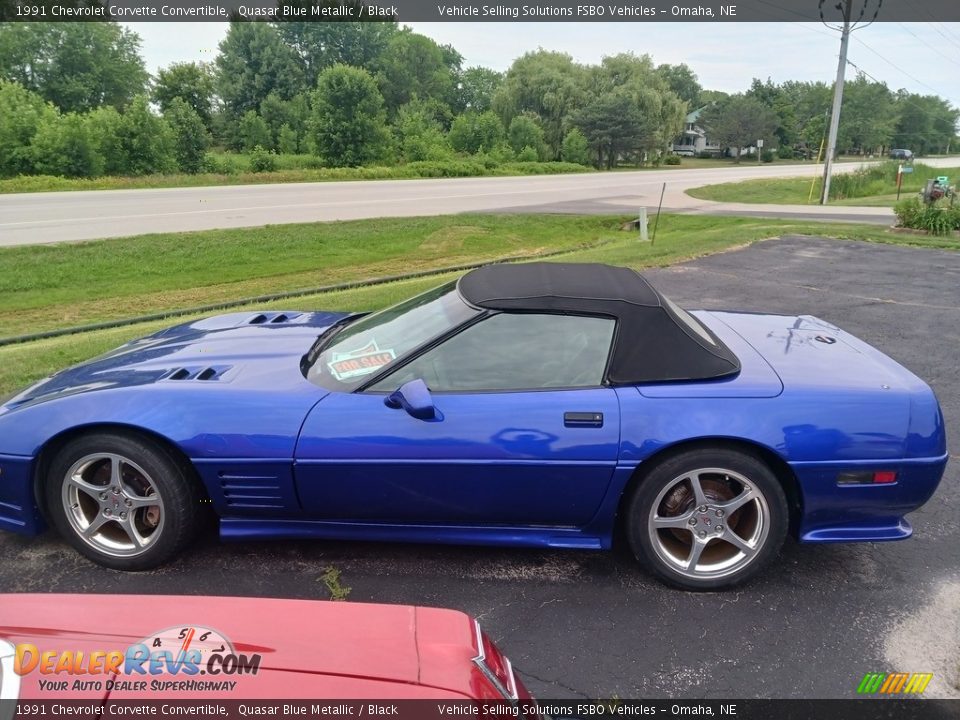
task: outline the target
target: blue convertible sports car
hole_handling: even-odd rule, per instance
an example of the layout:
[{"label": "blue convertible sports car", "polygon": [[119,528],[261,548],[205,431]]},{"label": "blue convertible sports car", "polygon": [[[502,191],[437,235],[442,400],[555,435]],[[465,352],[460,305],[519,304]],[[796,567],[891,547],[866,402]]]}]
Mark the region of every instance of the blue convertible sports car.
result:
[{"label": "blue convertible sports car", "polygon": [[711,589],[743,582],[776,557],[788,531],[806,543],[906,539],[913,531],[904,516],[931,498],[947,462],[942,414],[931,388],[907,370],[858,338],[814,317],[682,310],[630,269],[596,265],[535,263],[488,266],[376,314],[285,312],[232,313],[166,329],[42,381],[0,406],[0,528],[38,534],[48,521],[81,553],[107,567],[135,570],[157,566],[185,548],[212,504],[224,539],[324,538],[606,549],[620,528],[638,558],[664,580],[686,588]]}]

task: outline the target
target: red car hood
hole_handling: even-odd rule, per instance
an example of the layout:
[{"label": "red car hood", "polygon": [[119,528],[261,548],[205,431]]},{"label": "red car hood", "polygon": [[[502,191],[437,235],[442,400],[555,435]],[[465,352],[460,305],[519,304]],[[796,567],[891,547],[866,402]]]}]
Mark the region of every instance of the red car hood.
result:
[{"label": "red car hood", "polygon": [[[457,611],[406,606],[226,597],[80,595],[23,595],[0,595],[0,637],[13,645],[31,643],[41,652],[50,650],[59,652],[123,650],[165,630],[180,628],[213,629],[230,641],[236,654],[260,655],[259,671],[252,676],[162,674],[141,676],[120,674],[117,679],[130,682],[158,680],[237,682],[224,696],[243,697],[364,697],[487,696],[485,684],[472,661],[479,653],[475,624],[470,617]],[[24,676],[21,697],[51,697],[49,692],[32,693],[40,679],[70,680],[95,677],[61,673],[43,676],[36,670]],[[111,698],[146,696],[135,686],[122,683],[111,692]],[[216,691],[202,693],[202,698],[221,694]],[[175,653],[179,642],[167,643]],[[73,691],[63,695],[78,698]],[[180,694],[174,689],[165,696]]]}]

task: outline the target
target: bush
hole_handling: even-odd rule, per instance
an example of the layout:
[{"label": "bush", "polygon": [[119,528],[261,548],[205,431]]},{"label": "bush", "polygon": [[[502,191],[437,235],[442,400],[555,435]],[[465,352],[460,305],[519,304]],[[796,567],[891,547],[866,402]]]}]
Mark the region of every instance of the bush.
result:
[{"label": "bush", "polygon": [[174,154],[175,141],[173,131],[164,119],[152,113],[146,96],[137,96],[121,116],[116,138],[120,173],[132,175],[142,175],[175,172],[177,163]]},{"label": "bush", "polygon": [[789,145],[781,145],[776,152],[778,158],[783,159],[793,159],[795,154],[793,147]]},{"label": "bush", "polygon": [[521,162],[536,162],[539,157],[537,150],[528,145],[523,148],[517,155],[517,160]]},{"label": "bush", "polygon": [[491,111],[480,113],[469,111],[458,116],[453,122],[448,135],[449,141],[454,150],[464,153],[475,154],[483,149],[495,148],[505,140],[505,132],[502,123],[497,115]]},{"label": "bush", "polygon": [[312,132],[316,150],[328,165],[340,167],[354,167],[385,160],[388,154],[392,154],[391,139],[387,130],[383,97],[373,76],[366,70],[341,64],[324,69],[317,79],[317,90],[313,93]]},{"label": "bush", "polygon": [[277,159],[274,153],[258,145],[254,148],[250,154],[250,170],[255,173],[272,172],[277,169]]},{"label": "bush", "polygon": [[907,228],[912,228],[916,227],[917,219],[923,208],[922,204],[918,198],[915,197],[902,200],[894,205],[894,212],[898,219],[898,225]]},{"label": "bush", "polygon": [[95,177],[103,174],[104,160],[98,150],[96,141],[85,116],[73,113],[62,116],[57,116],[41,125],[33,139],[31,147],[34,169],[40,174],[69,177]]},{"label": "bush", "polygon": [[676,155],[667,155],[662,162],[666,165],[677,166],[681,165],[681,160],[680,156]]},{"label": "bush", "polygon": [[528,147],[534,151],[535,156],[528,159],[534,161],[544,158],[547,152],[544,137],[544,132],[535,118],[525,114],[515,116],[508,127],[507,135],[509,144],[513,151],[521,157]]},{"label": "bush", "polygon": [[902,227],[923,230],[933,235],[945,235],[954,230],[960,230],[960,207],[947,206],[937,203],[925,205],[917,198],[908,198],[896,204],[894,210],[898,220],[898,225]]},{"label": "bush", "polygon": [[761,154],[761,161],[764,163],[772,163],[776,156],[773,150],[763,150]]},{"label": "bush", "polygon": [[241,117],[238,127],[241,149],[249,152],[258,147],[273,149],[272,137],[268,126],[264,119],[251,109]]},{"label": "bush", "polygon": [[175,97],[170,103],[164,117],[172,128],[175,138],[175,154],[179,167],[182,172],[194,174],[203,171],[205,153],[209,144],[209,136],[202,118],[193,107],[179,97]]},{"label": "bush", "polygon": [[589,165],[591,161],[589,143],[585,135],[578,129],[576,128],[569,131],[564,137],[561,146],[561,157],[564,162],[585,165]]},{"label": "bush", "polygon": [[57,119],[57,110],[36,94],[27,90],[16,83],[0,80],[0,148],[0,176],[12,176],[33,171],[33,153],[30,148],[31,142],[40,127]]}]

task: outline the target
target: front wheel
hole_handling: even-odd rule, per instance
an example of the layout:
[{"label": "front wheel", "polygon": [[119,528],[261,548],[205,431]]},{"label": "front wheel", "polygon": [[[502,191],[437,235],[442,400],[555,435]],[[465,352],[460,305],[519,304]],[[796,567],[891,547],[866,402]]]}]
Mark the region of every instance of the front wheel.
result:
[{"label": "front wheel", "polygon": [[785,494],[779,482],[767,466],[754,456],[727,449],[700,449],[677,455],[655,466],[639,484],[627,506],[627,533],[633,553],[658,576],[673,585],[692,590],[718,590],[741,584],[760,572],[778,553],[785,539],[788,523],[788,510]]},{"label": "front wheel", "polygon": [[201,514],[199,491],[189,468],[160,444],[145,437],[104,433],[83,436],[65,445],[52,460],[46,482],[46,503],[50,519],[61,535],[79,552],[101,565],[119,570],[145,570],[161,564],[183,549],[196,532]]}]

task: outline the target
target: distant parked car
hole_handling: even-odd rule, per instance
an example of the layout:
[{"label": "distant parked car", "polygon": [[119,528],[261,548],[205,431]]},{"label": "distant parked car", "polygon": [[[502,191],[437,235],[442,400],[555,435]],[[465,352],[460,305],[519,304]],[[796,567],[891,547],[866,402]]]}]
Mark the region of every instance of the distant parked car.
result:
[{"label": "distant parked car", "polygon": [[237,597],[31,594],[0,594],[0,697],[4,700],[83,700],[107,703],[124,700],[251,699],[360,699],[364,698],[474,700],[515,703],[532,699],[508,661],[469,615],[454,610],[396,605]]},{"label": "distant parked car", "polygon": [[899,148],[901,149],[892,149],[889,156],[891,159],[904,160],[909,161],[913,159],[913,154],[911,150],[907,149]]}]

